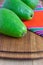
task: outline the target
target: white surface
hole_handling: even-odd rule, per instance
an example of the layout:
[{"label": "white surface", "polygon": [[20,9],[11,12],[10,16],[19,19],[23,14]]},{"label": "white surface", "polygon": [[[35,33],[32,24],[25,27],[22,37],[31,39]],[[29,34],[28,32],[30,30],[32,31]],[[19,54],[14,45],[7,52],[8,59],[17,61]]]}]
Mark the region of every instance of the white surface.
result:
[{"label": "white surface", "polygon": [[12,60],[0,59],[0,65],[43,65],[43,59],[37,60]]}]

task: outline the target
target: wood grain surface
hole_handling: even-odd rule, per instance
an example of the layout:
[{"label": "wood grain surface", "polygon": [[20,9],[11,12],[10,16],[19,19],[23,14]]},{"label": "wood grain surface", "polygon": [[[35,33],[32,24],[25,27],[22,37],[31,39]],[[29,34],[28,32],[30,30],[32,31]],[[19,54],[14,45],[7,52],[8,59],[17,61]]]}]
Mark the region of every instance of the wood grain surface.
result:
[{"label": "wood grain surface", "polygon": [[26,35],[24,37],[20,38],[14,38],[10,37],[0,34],[0,57],[5,58],[11,58],[15,59],[16,58],[21,59],[25,58],[26,59],[32,59],[39,58],[43,58],[43,37],[36,35],[36,34],[29,31],[28,31]]},{"label": "wood grain surface", "polygon": [[32,59],[37,58],[42,58],[43,56],[43,37],[37,35],[29,31],[28,31],[26,35],[27,36],[25,36],[21,38],[14,38],[2,35],[0,35],[0,57],[10,58],[14,58],[12,59],[16,58],[21,59],[26,58],[24,59],[28,58],[26,59],[30,59],[34,58]]},{"label": "wood grain surface", "polygon": [[0,35],[0,51],[4,51],[13,52],[38,52],[42,51],[43,53],[43,37],[41,37],[29,31],[27,32],[29,33],[25,34],[27,35],[21,38],[14,38],[2,35]]}]

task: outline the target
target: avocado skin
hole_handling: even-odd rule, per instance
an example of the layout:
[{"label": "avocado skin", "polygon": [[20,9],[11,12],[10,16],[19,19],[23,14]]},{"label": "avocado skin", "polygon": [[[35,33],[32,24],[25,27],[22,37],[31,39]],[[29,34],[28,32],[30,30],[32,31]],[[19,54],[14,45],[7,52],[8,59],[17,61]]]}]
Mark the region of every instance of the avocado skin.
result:
[{"label": "avocado skin", "polygon": [[39,0],[22,0],[23,2],[27,4],[27,5],[33,9],[35,9],[37,6],[39,2]]},{"label": "avocado skin", "polygon": [[27,28],[26,27],[23,23],[15,13],[5,8],[1,8],[0,11],[0,33],[10,36],[15,37],[20,37],[24,36],[27,32]]},{"label": "avocado skin", "polygon": [[31,20],[34,14],[33,10],[23,2],[20,0],[5,0],[2,7],[7,8],[11,10],[16,13],[19,17],[20,18],[23,20]]}]

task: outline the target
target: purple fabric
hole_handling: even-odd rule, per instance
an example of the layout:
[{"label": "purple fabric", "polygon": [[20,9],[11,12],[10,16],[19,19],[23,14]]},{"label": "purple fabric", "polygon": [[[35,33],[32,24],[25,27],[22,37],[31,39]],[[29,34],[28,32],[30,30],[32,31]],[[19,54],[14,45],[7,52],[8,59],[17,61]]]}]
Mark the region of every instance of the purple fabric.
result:
[{"label": "purple fabric", "polygon": [[41,8],[42,6],[43,5],[38,5],[37,8]]},{"label": "purple fabric", "polygon": [[43,31],[36,31],[35,33],[39,35],[43,36]]},{"label": "purple fabric", "polygon": [[0,3],[0,9],[2,7],[2,3]]}]

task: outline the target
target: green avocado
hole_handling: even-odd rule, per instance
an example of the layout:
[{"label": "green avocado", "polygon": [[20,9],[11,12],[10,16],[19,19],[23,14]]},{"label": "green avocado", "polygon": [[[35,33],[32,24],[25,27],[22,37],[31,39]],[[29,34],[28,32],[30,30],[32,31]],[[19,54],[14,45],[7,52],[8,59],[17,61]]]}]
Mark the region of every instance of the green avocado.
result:
[{"label": "green avocado", "polygon": [[21,0],[33,9],[35,9],[39,2],[39,0]]},{"label": "green avocado", "polygon": [[0,11],[0,33],[10,36],[15,37],[20,37],[24,36],[27,32],[27,28],[26,27],[23,23],[15,13],[5,8],[1,8]]},{"label": "green avocado", "polygon": [[5,0],[2,7],[7,8],[11,10],[16,13],[19,17],[20,18],[23,20],[28,20],[32,19],[32,18],[34,14],[33,10],[29,7],[23,2],[20,0]]}]

